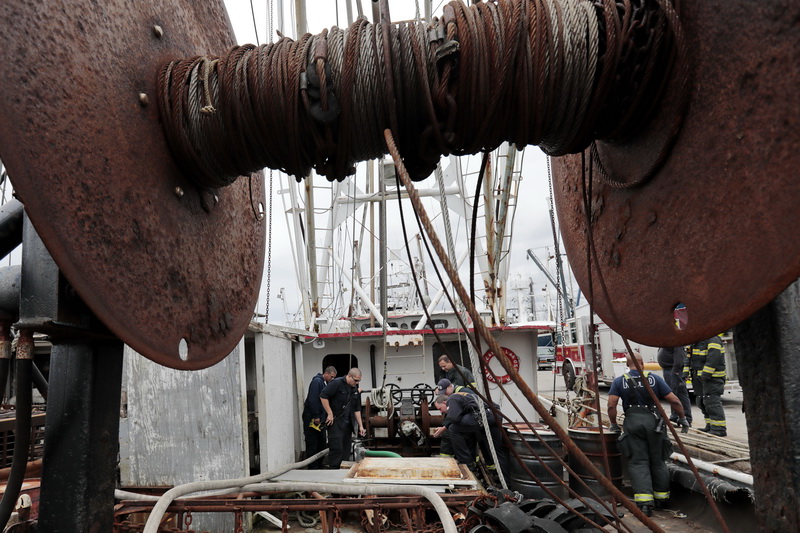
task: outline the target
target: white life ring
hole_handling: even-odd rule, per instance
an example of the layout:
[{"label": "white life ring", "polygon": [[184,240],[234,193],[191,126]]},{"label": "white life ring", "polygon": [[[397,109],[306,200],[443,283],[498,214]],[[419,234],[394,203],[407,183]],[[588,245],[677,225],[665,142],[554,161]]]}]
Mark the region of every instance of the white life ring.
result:
[{"label": "white life ring", "polygon": [[[489,364],[491,360],[495,355],[491,350],[487,350],[483,355],[483,359],[486,364],[484,371],[487,380],[493,383],[500,383],[505,384],[511,382],[511,376],[507,374],[494,376],[489,370]],[[509,359],[514,368],[518,371],[520,366],[519,359],[515,353],[509,349],[504,347],[501,347],[505,356]]]}]

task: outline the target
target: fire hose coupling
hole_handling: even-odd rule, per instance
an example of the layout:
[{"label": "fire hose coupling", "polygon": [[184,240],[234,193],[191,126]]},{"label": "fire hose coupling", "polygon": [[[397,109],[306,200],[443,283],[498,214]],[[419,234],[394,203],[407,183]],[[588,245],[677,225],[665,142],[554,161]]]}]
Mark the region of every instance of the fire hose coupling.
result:
[{"label": "fire hose coupling", "polygon": [[17,359],[24,360],[33,360],[33,339],[32,332],[28,330],[20,330],[17,340],[17,344],[16,353]]}]

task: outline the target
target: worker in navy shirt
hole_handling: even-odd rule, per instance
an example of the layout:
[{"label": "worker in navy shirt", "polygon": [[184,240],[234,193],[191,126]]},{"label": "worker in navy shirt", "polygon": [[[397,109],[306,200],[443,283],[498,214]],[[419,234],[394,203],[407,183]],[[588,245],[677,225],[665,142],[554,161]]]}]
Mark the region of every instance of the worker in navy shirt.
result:
[{"label": "worker in navy shirt", "polygon": [[363,437],[366,433],[362,421],[359,384],[363,373],[357,368],[352,368],[345,377],[333,379],[321,393],[320,397],[323,408],[327,415],[325,423],[328,427],[329,455],[329,468],[338,469],[344,459],[349,459],[352,435],[357,424],[359,435]]},{"label": "worker in navy shirt", "polygon": [[[327,384],[336,377],[337,372],[334,366],[329,366],[321,373],[316,374],[310,382],[302,416],[306,450],[306,457],[311,457],[326,448],[326,438],[327,434],[325,422],[326,413],[320,400],[320,395]],[[322,467],[324,457],[309,465],[308,469],[318,469]]]},{"label": "worker in navy shirt", "polygon": [[[509,474],[508,467],[508,455],[492,411],[486,406],[487,419],[490,425],[490,433],[501,468],[505,477]],[[473,389],[459,385],[454,385],[448,379],[442,378],[437,384],[438,396],[434,401],[434,405],[443,397],[449,398],[453,394],[477,396]],[[450,434],[443,425],[435,431],[434,436],[441,436],[440,449],[440,456],[451,457],[457,457],[451,439]],[[484,432],[477,432],[477,443],[483,454],[487,469],[490,473],[494,473],[497,467],[488,444],[488,440]],[[470,445],[469,438],[465,444]],[[477,399],[475,405],[477,408]]]},{"label": "worker in navy shirt", "polygon": [[[611,422],[611,431],[620,431],[617,421],[617,405],[621,398],[625,414],[624,431],[618,441],[621,452],[629,458],[628,468],[636,503],[648,517],[652,515],[653,508],[667,508],[670,495],[670,477],[665,462],[671,452],[671,445],[666,430],[663,426],[665,422],[660,416],[646,388],[634,362],[629,355],[628,360],[629,371],[614,380],[608,395],[608,415]],[[645,371],[644,376],[659,399],[666,399],[679,416],[678,424],[683,427],[684,434],[689,427],[682,404],[663,379],[657,375]],[[634,355],[641,368],[642,362],[641,355],[637,351]]]},{"label": "worker in navy shirt", "polygon": [[[452,393],[448,396],[441,394],[434,399],[434,406],[445,416],[442,426],[434,432],[433,437],[440,437],[446,432],[449,436],[457,463],[466,464],[470,470],[477,473],[477,466],[475,460],[477,453],[476,445],[480,445],[487,462],[491,462],[492,458],[483,424],[477,395],[471,391],[464,391]],[[499,465],[504,475],[508,475],[508,455],[491,409],[484,405],[486,412],[489,432],[498,457]]]}]

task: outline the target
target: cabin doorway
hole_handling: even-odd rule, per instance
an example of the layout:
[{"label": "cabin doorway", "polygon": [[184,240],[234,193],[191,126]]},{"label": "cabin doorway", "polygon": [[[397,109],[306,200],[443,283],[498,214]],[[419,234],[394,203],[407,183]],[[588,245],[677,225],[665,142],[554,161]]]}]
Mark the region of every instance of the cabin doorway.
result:
[{"label": "cabin doorway", "polygon": [[446,355],[454,363],[465,367],[472,371],[468,345],[466,341],[448,341],[441,343],[437,342],[433,344],[432,350],[434,374],[437,378],[443,374],[438,363],[439,356]]},{"label": "cabin doorway", "polygon": [[324,369],[330,366],[336,367],[337,377],[344,377],[352,367],[358,367],[358,358],[351,354],[344,353],[342,354],[329,354],[324,357],[322,363],[322,368],[318,369],[319,372],[324,372]]}]

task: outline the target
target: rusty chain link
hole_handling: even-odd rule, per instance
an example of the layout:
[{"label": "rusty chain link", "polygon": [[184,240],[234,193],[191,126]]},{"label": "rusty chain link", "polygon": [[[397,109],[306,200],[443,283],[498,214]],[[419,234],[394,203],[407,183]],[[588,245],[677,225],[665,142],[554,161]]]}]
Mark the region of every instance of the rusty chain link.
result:
[{"label": "rusty chain link", "polygon": [[335,532],[340,533],[341,531],[340,529],[342,525],[342,519],[340,515],[340,510],[337,506],[333,506],[334,516],[332,522],[332,526],[335,530]]}]

